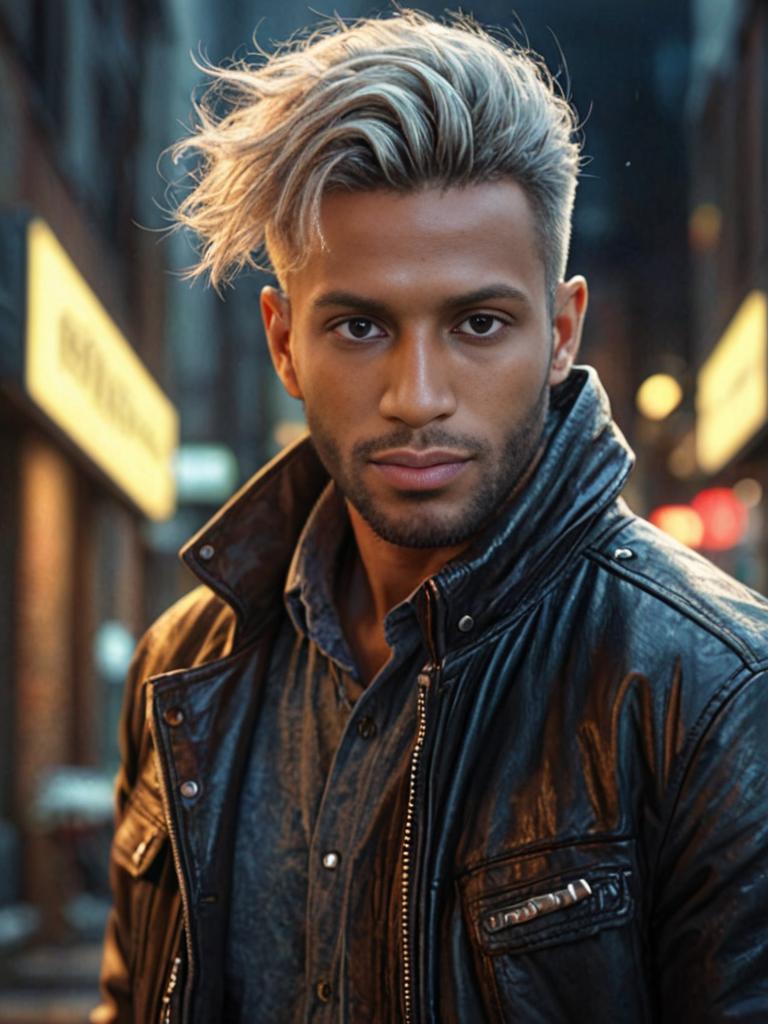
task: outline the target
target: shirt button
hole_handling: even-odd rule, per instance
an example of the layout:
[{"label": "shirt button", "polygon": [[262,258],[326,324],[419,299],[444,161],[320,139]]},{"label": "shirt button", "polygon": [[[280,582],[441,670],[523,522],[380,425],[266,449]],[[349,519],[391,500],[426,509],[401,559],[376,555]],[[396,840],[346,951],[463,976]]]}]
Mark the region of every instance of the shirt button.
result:
[{"label": "shirt button", "polygon": [[332,986],[327,980],[321,979],[316,984],[315,991],[320,1002],[325,1003],[330,1002],[332,994]]},{"label": "shirt button", "polygon": [[468,615],[463,615],[458,622],[458,629],[462,632],[468,632],[472,630],[474,626],[474,620],[472,616]]},{"label": "shirt button", "polygon": [[183,723],[184,719],[184,713],[182,709],[173,707],[173,708],[166,709],[163,716],[165,721],[169,726],[176,727]]},{"label": "shirt button", "polygon": [[215,548],[210,544],[203,544],[199,550],[199,555],[202,559],[207,561],[213,558],[215,552]]},{"label": "shirt button", "polygon": [[359,736],[364,739],[371,739],[376,735],[377,729],[375,722],[370,716],[363,716],[358,720],[356,728]]},{"label": "shirt button", "polygon": [[340,856],[338,852],[334,851],[329,851],[322,856],[322,863],[325,868],[329,870],[335,870],[338,866],[340,862]]},{"label": "shirt button", "polygon": [[188,799],[194,799],[199,794],[200,788],[198,783],[193,780],[186,780],[180,784],[180,791],[182,796]]}]

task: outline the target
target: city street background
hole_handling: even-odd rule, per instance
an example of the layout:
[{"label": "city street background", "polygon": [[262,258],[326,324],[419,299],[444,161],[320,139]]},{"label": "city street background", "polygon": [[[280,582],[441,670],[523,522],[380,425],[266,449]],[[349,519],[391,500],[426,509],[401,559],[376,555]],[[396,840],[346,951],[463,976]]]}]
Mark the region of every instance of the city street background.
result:
[{"label": "city street background", "polygon": [[[269,277],[249,271],[221,296],[179,274],[195,257],[188,238],[163,233],[186,170],[163,154],[191,125],[191,95],[205,83],[192,58],[217,61],[254,55],[254,39],[265,48],[319,21],[318,10],[353,18],[391,9],[364,3],[323,4],[188,0],[0,0],[0,560],[0,1024],[83,1024],[96,999],[99,945],[109,901],[107,869],[122,683],[135,643],[153,619],[194,583],[175,552],[242,483],[304,428],[301,405],[285,396],[270,367],[258,311],[258,292]],[[757,590],[768,590],[763,491],[768,484],[768,378],[766,212],[768,112],[768,2],[762,0],[520,0],[515,4],[479,0],[462,8],[540,51],[581,115],[587,159],[577,196],[570,273],[585,273],[592,289],[582,360],[596,366],[610,394],[616,419],[639,455],[626,497],[632,507]],[[441,15],[443,5],[421,2],[418,9]]]}]

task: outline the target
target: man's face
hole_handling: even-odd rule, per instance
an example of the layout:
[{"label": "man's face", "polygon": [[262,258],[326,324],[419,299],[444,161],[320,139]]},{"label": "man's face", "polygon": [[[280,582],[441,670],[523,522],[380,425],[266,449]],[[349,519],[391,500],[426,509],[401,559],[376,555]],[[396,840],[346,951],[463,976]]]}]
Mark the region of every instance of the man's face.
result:
[{"label": "man's face", "polygon": [[548,405],[549,387],[567,377],[577,347],[586,298],[585,282],[580,277],[558,287],[552,321],[530,203],[517,183],[506,181],[441,191],[436,189],[403,195],[388,192],[334,193],[323,199],[321,223],[325,246],[316,246],[305,265],[287,279],[287,298],[271,288],[263,291],[262,308],[275,366],[289,392],[304,402],[311,435],[320,458],[352,506],[384,541],[407,547],[446,548],[463,544],[492,517],[514,488],[538,449]]}]

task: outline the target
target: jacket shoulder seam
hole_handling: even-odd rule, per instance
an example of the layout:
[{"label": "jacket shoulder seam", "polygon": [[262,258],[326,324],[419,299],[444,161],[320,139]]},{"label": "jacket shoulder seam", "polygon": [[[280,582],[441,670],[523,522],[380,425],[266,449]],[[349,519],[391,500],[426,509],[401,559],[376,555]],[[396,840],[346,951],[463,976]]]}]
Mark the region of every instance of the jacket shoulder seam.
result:
[{"label": "jacket shoulder seam", "polygon": [[745,666],[754,669],[762,662],[757,653],[740,637],[724,625],[722,621],[711,616],[700,606],[693,604],[682,594],[666,587],[637,569],[631,568],[616,563],[603,553],[592,548],[585,550],[584,557],[598,564],[603,570],[640,589],[666,604],[681,615],[694,622],[728,647],[739,656]]}]

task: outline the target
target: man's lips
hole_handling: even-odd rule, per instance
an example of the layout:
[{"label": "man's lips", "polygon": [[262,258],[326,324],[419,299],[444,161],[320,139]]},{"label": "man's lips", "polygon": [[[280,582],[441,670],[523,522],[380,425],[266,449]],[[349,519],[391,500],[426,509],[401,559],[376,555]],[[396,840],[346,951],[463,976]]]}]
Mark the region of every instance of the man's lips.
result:
[{"label": "man's lips", "polygon": [[370,461],[389,484],[400,490],[421,491],[437,489],[446,485],[457,477],[465,468],[471,460],[469,456],[454,451],[439,449],[431,449],[420,451],[402,449],[379,453]]}]

